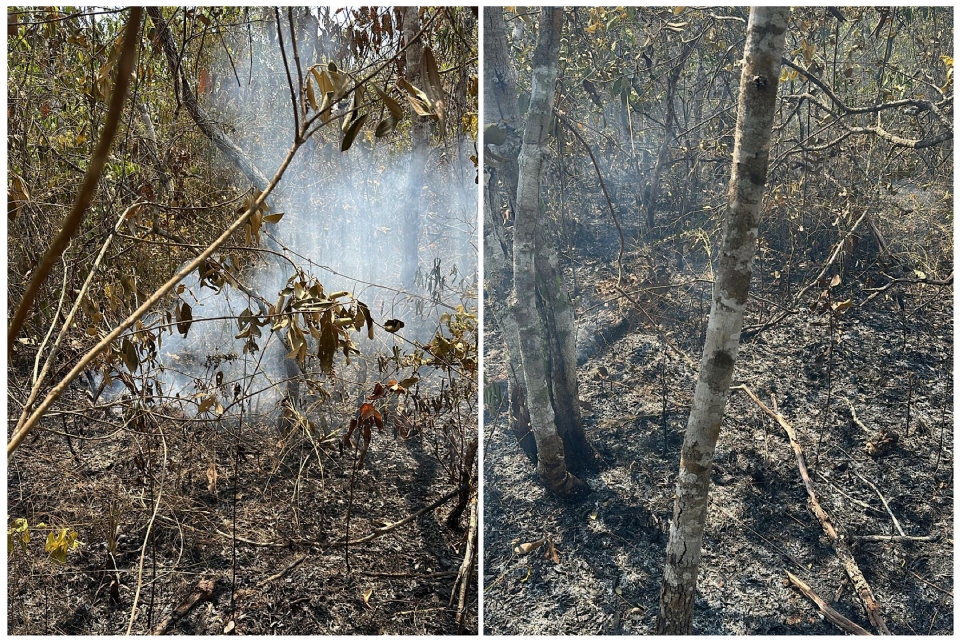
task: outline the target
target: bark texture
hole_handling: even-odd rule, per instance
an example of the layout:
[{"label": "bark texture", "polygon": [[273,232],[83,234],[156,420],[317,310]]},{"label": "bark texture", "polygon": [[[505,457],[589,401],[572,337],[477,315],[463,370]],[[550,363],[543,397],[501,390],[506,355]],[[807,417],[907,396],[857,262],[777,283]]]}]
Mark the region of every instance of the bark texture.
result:
[{"label": "bark texture", "polygon": [[671,526],[656,631],[661,634],[686,635],[692,631],[693,608],[714,453],[737,357],[758,231],[760,207],[765,184],[778,81],[789,12],[789,8],[755,7],[751,11],[745,48],[733,161],[723,238],[704,350],[690,416],[682,449],[673,520]]},{"label": "bark texture", "polygon": [[506,135],[506,140],[501,144],[495,145],[497,156],[501,159],[491,177],[501,179],[508,198],[508,210],[511,216],[515,216],[519,167],[517,158],[520,150],[520,132],[521,126],[518,101],[517,74],[506,35],[506,27],[503,15],[503,7],[484,7],[484,62],[487,67],[484,84],[484,124],[497,124]]},{"label": "bark texture", "polygon": [[549,356],[548,336],[537,305],[537,232],[540,204],[540,186],[543,158],[548,128],[551,122],[557,71],[563,10],[559,8],[543,7],[540,20],[538,39],[534,53],[530,104],[527,115],[519,161],[516,221],[514,231],[513,258],[514,289],[511,304],[518,329],[519,343],[531,425],[538,451],[538,474],[550,492],[563,496],[578,495],[586,486],[567,471],[563,442],[557,430],[548,369]]},{"label": "bark texture", "polygon": [[[490,146],[500,160],[494,163],[489,152],[485,157],[485,169],[487,173],[486,196],[484,200],[484,267],[485,307],[499,327],[504,339],[508,368],[509,424],[521,448],[532,462],[537,463],[536,444],[530,428],[529,414],[526,404],[526,392],[520,359],[519,336],[515,318],[504,306],[511,286],[512,267],[504,218],[514,218],[519,169],[518,161],[521,127],[517,97],[517,74],[507,39],[502,7],[485,7],[484,12],[483,56],[486,69],[484,75],[484,124],[495,124],[505,135],[504,142]],[[506,217],[502,215],[500,183],[507,199]]]}]

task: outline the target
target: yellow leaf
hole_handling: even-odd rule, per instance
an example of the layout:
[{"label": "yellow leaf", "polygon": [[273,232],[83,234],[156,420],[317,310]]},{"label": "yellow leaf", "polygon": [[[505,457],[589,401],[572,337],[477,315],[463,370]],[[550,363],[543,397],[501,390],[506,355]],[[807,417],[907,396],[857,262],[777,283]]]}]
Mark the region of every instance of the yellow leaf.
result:
[{"label": "yellow leaf", "polygon": [[684,11],[686,7],[675,7],[673,10],[673,15],[678,15]]},{"label": "yellow leaf", "polygon": [[370,588],[364,592],[363,596],[363,600],[365,604],[368,604],[373,591],[373,587]]}]

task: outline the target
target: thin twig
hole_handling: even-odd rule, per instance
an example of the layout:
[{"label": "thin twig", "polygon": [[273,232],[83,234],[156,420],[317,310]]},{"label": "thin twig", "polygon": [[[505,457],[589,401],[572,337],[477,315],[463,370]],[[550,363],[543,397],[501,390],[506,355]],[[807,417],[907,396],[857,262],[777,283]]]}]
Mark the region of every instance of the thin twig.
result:
[{"label": "thin twig", "polygon": [[887,512],[890,516],[895,527],[901,537],[907,537],[895,515],[893,513],[886,499],[876,486],[858,472],[854,470],[853,473],[876,492],[884,506]]},{"label": "thin twig", "polygon": [[554,112],[559,122],[572,132],[577,139],[586,149],[589,155],[595,170],[602,191],[604,195],[611,215],[618,231],[619,237],[619,249],[617,258],[618,272],[618,277],[617,286],[619,287],[622,281],[623,273],[623,268],[622,259],[625,248],[625,241],[621,225],[617,216],[597,161],[590,146],[583,138],[576,129],[563,114],[554,108]]},{"label": "thin twig", "polygon": [[137,607],[143,582],[143,571],[147,546],[151,538],[152,531],[160,506],[163,495],[166,474],[168,466],[167,461],[168,454],[167,445],[162,426],[158,425],[158,430],[161,440],[163,451],[162,469],[159,487],[152,514],[148,522],[143,544],[141,550],[137,574],[137,584],[132,606],[126,635],[131,635],[132,627],[137,616]]}]

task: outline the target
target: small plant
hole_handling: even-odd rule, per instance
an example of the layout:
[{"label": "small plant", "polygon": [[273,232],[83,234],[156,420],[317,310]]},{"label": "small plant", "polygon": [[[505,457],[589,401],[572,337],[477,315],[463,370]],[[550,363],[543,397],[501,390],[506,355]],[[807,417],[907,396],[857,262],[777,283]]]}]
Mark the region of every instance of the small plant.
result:
[{"label": "small plant", "polygon": [[[51,559],[60,564],[65,564],[67,552],[77,548],[82,544],[78,539],[78,533],[71,528],[65,527],[56,532],[50,531],[46,539],[45,550]],[[25,555],[27,552],[27,546],[31,540],[30,527],[27,519],[18,517],[8,529],[8,554],[12,554],[18,546]],[[47,525],[40,522],[35,528],[46,529]]]}]

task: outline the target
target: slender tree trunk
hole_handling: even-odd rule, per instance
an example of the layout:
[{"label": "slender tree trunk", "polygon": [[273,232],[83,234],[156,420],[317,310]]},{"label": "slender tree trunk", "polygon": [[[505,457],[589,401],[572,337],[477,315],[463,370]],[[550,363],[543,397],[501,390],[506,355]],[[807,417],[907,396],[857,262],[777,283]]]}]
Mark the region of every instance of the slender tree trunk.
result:
[{"label": "slender tree trunk", "polygon": [[542,311],[551,350],[549,361],[555,424],[563,442],[568,469],[576,473],[595,469],[596,462],[594,453],[587,440],[582,426],[576,366],[576,326],[573,304],[567,292],[558,263],[556,245],[541,232],[538,244],[538,253],[536,261]]},{"label": "slender tree trunk", "polygon": [[507,133],[505,142],[497,146],[497,155],[502,158],[497,173],[501,179],[508,199],[508,214],[515,216],[519,167],[517,157],[520,150],[520,120],[517,87],[517,74],[507,39],[502,7],[484,7],[484,37],[483,50],[484,62],[487,67],[484,83],[484,124],[499,123]]},{"label": "slender tree trunk", "polygon": [[[485,7],[484,12],[483,56],[486,69],[484,76],[484,124],[498,124],[507,135],[502,144],[494,145],[497,156],[501,159],[495,168],[487,163],[490,176],[487,186],[487,196],[484,201],[485,273],[486,308],[500,328],[504,339],[508,368],[509,424],[521,448],[533,463],[537,462],[536,444],[531,431],[525,384],[520,358],[519,336],[515,318],[512,313],[505,313],[502,307],[508,296],[509,278],[512,274],[505,218],[515,218],[519,166],[517,159],[521,144],[521,126],[517,97],[517,74],[507,39],[502,7]],[[507,216],[501,216],[500,192],[507,195]],[[499,184],[502,180],[502,192]]]},{"label": "slender tree trunk", "polygon": [[521,448],[533,463],[537,463],[537,453],[535,441],[531,432],[529,415],[526,404],[526,394],[520,357],[520,339],[515,317],[505,307],[504,302],[506,297],[504,284],[511,272],[511,267],[497,231],[499,226],[494,220],[494,211],[499,209],[499,189],[488,181],[484,203],[484,289],[485,311],[500,329],[506,351],[509,405],[508,422]]},{"label": "slender tree trunk", "polygon": [[661,634],[680,635],[690,634],[713,458],[738,351],[758,232],[760,206],[765,183],[777,88],[789,12],[788,8],[754,7],[750,14],[740,89],[739,111],[723,241],[700,371],[681,455],[673,520],[671,526],[656,631]]},{"label": "slender tree trunk", "polygon": [[[419,262],[418,248],[420,221],[421,195],[424,182],[425,166],[429,149],[430,125],[426,118],[414,116],[411,131],[411,158],[408,170],[408,178],[401,235],[402,258],[401,263],[401,281],[404,287],[410,288],[414,286]],[[421,87],[420,68],[423,45],[420,40],[413,42],[420,30],[418,6],[403,7],[403,35],[405,44],[414,43],[407,48],[405,57],[406,78],[413,86]]]},{"label": "slender tree trunk", "polygon": [[670,75],[667,82],[666,103],[666,115],[664,125],[664,135],[653,170],[651,179],[644,195],[644,203],[648,238],[652,233],[655,222],[655,216],[662,172],[668,158],[670,145],[674,139],[676,118],[674,99],[678,82],[686,61],[693,49],[695,41],[691,41],[685,45],[680,55],[676,66]]},{"label": "slender tree trunk", "polygon": [[513,259],[514,291],[511,304],[518,328],[521,356],[532,430],[536,441],[538,456],[538,473],[548,490],[563,497],[582,493],[586,486],[567,471],[562,440],[557,429],[547,366],[549,355],[545,327],[537,307],[537,273],[536,264],[541,172],[547,132],[551,119],[557,73],[563,10],[559,8],[543,7],[541,15],[538,38],[533,58],[531,97],[519,160],[519,173]]}]

